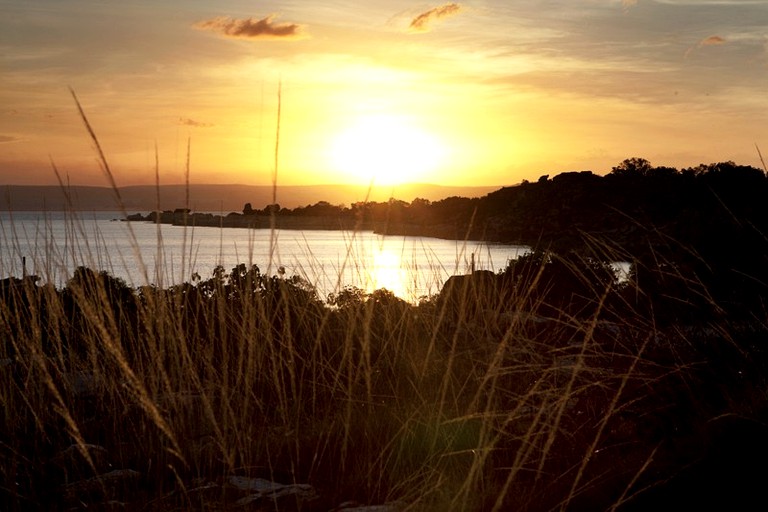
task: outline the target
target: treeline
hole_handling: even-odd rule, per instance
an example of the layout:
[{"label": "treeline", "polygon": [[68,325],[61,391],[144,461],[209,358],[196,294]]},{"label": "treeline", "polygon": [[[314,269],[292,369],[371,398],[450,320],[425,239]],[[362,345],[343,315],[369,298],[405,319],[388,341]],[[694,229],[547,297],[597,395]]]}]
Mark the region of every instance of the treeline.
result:
[{"label": "treeline", "polygon": [[263,227],[270,225],[264,219],[275,215],[278,227],[290,226],[292,227],[312,229],[309,219],[321,219],[332,220],[325,225],[333,225],[342,229],[372,230],[384,234],[411,234],[451,239],[466,239],[466,226],[479,199],[454,196],[433,202],[422,198],[415,198],[411,203],[393,198],[385,202],[363,201],[353,203],[348,206],[344,204],[335,205],[325,201],[292,209],[283,207],[279,204],[270,204],[261,209],[253,209],[251,203],[245,203],[242,216],[236,213],[229,214],[226,219],[233,220],[254,219],[254,224]]},{"label": "treeline", "polygon": [[545,175],[535,183],[524,182],[520,186],[504,188],[478,200],[475,221],[466,225],[469,235],[496,241],[518,241],[538,246],[545,245],[568,249],[583,234],[610,239],[630,251],[642,250],[650,240],[656,241],[661,235],[682,243],[699,247],[716,237],[724,237],[717,243],[728,243],[734,227],[750,224],[762,231],[768,221],[768,204],[764,199],[768,190],[768,179],[762,170],[729,162],[709,164],[679,170],[669,167],[654,167],[646,159],[632,158],[624,161],[602,177],[588,171],[564,173],[551,178]]},{"label": "treeline", "polygon": [[665,237],[696,247],[733,242],[734,228],[752,227],[754,232],[764,232],[768,222],[768,178],[763,170],[730,162],[704,164],[680,170],[670,167],[656,167],[643,158],[630,158],[620,163],[604,176],[588,171],[560,173],[552,178],[545,174],[535,182],[524,181],[519,185],[502,188],[481,198],[451,197],[436,201],[417,198],[410,202],[392,199],[387,202],[360,202],[349,205],[334,205],[325,201],[291,209],[273,203],[260,210],[245,204],[243,215],[267,216],[275,213],[281,217],[321,217],[344,219],[344,225],[358,224],[362,228],[370,227],[387,234],[406,234],[524,244],[543,249],[570,250],[583,245],[585,236],[610,240],[625,250],[635,253]]}]

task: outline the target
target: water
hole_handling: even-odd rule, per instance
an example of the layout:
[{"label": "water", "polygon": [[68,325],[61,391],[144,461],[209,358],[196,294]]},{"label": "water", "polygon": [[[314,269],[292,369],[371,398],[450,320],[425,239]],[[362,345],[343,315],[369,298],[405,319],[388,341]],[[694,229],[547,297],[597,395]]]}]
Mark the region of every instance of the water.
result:
[{"label": "water", "polygon": [[283,266],[286,276],[298,275],[315,285],[321,298],[349,284],[369,291],[386,288],[406,300],[414,301],[422,296],[437,293],[449,276],[468,272],[474,257],[475,268],[496,271],[529,250],[524,246],[444,240],[425,237],[401,236],[383,236],[368,232],[312,230],[303,231],[230,228],[184,227],[148,223],[113,221],[119,215],[114,212],[80,213],[46,212],[0,212],[0,277],[23,275],[22,260],[26,260],[26,271],[58,286],[64,286],[76,267],[82,265],[97,270],[104,270],[134,286],[153,284],[164,287],[192,280],[193,273],[205,278],[210,277],[215,266],[221,265],[228,271],[238,263],[257,264],[263,273],[273,275]]}]

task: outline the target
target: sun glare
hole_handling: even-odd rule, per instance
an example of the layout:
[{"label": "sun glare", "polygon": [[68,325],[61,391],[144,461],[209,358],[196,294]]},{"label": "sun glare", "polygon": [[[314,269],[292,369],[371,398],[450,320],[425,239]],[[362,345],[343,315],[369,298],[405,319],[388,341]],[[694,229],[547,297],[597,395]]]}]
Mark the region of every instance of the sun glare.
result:
[{"label": "sun glare", "polygon": [[412,291],[407,288],[407,272],[402,266],[402,262],[399,255],[387,249],[381,249],[372,256],[372,272],[370,285],[373,290],[383,288],[387,289],[400,297],[410,297]]},{"label": "sun glare", "polygon": [[361,182],[368,182],[372,180],[377,184],[399,184],[409,182],[418,182],[437,169],[444,154],[444,149],[438,138],[417,127],[406,118],[387,115],[376,115],[362,118],[338,135],[332,143],[330,150],[330,158],[335,169]]}]

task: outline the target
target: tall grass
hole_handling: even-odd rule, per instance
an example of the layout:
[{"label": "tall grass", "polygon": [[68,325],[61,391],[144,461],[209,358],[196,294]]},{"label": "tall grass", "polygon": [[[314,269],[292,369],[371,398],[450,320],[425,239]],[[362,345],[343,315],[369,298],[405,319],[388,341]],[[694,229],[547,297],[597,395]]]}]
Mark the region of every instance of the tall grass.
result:
[{"label": "tall grass", "polygon": [[[393,510],[639,510],[678,497],[673,490],[712,448],[717,426],[733,418],[764,419],[766,386],[760,365],[751,365],[742,338],[764,334],[767,322],[736,326],[724,318],[672,322],[655,310],[661,303],[637,282],[637,272],[620,282],[606,262],[628,259],[609,243],[593,240],[591,253],[573,257],[539,253],[512,264],[497,276],[467,278],[414,306],[381,289],[370,294],[346,288],[324,303],[303,279],[262,274],[254,265],[221,270],[193,285],[131,287],[107,274],[79,268],[63,287],[27,279],[4,281],[0,291],[0,400],[4,404],[0,427],[0,509],[39,510],[118,507],[151,510],[235,510],[242,495],[229,482],[231,476],[258,477],[285,484],[311,484],[316,495],[259,501],[261,509],[330,510],[343,503],[390,504]],[[666,280],[683,283],[714,310],[700,282],[673,266],[661,266]],[[104,170],[112,180],[104,154],[98,149]]]}]

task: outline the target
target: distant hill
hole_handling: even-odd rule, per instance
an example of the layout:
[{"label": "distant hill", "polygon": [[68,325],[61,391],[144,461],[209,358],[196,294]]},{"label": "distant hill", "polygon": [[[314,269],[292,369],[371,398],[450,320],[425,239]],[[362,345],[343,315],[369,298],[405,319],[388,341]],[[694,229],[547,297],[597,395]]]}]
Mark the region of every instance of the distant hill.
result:
[{"label": "distant hill", "polygon": [[[360,201],[385,201],[392,197],[409,202],[418,197],[434,201],[453,196],[466,197],[481,197],[499,188],[492,186],[461,187],[424,184],[409,184],[395,187],[379,186],[370,191],[366,186],[336,185],[278,186],[277,203],[286,208],[294,208],[326,201],[332,204],[350,204]],[[0,185],[0,210],[28,211],[33,210],[59,211],[68,209],[67,193],[71,198],[72,209],[88,211],[113,211],[120,210],[114,191],[107,187],[73,186],[65,191],[59,186],[34,186]],[[195,184],[189,186],[189,207],[194,211],[224,212],[241,211],[245,203],[251,203],[254,208],[262,208],[272,202],[272,188],[268,186],[226,185],[203,185]],[[156,210],[157,205],[157,189],[154,185],[121,187],[117,190],[127,212]],[[160,190],[160,210],[170,210],[186,206],[187,188],[183,185],[161,185]]]}]

